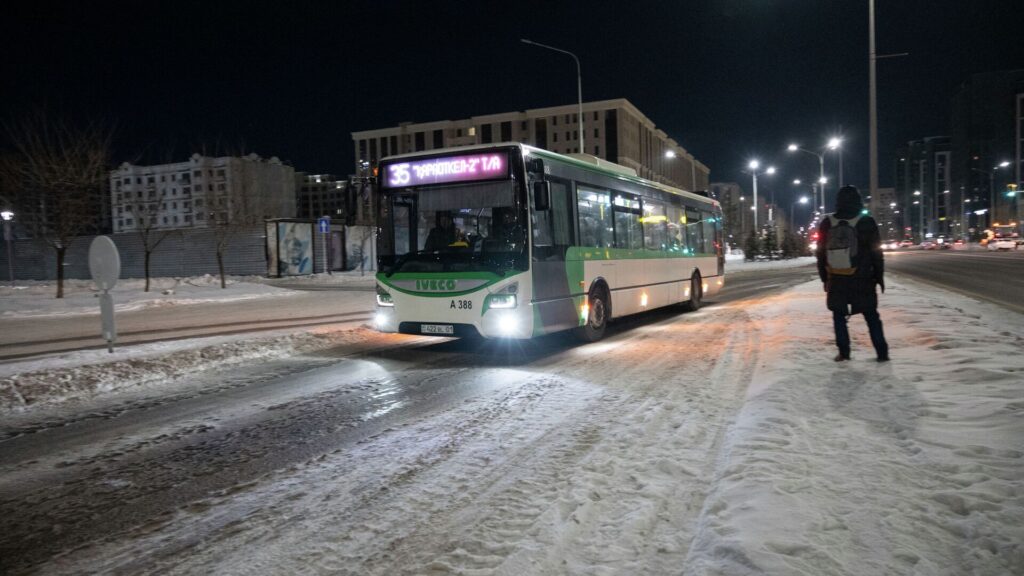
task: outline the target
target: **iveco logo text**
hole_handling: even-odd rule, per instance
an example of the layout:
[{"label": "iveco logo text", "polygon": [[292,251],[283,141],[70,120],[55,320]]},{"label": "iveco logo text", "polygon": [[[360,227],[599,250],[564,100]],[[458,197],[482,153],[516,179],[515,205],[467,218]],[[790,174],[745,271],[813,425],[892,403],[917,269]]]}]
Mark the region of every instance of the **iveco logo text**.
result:
[{"label": "iveco logo text", "polygon": [[452,291],[456,289],[457,281],[453,279],[418,279],[416,282],[416,289],[419,291]]}]

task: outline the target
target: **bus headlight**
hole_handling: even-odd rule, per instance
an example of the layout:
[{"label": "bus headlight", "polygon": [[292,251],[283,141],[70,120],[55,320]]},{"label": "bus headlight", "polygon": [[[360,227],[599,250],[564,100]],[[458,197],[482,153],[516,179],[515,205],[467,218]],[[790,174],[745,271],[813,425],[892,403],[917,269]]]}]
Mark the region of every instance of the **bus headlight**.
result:
[{"label": "bus headlight", "polygon": [[513,282],[494,293],[488,295],[485,304],[485,309],[511,309],[517,307],[518,282]]},{"label": "bus headlight", "polygon": [[489,302],[488,307],[491,309],[511,309],[517,307],[517,299],[515,294],[503,293],[505,294],[493,294],[489,295]]},{"label": "bus headlight", "polygon": [[389,292],[388,292],[378,285],[376,293],[376,299],[378,306],[387,307],[394,307],[394,302]]}]

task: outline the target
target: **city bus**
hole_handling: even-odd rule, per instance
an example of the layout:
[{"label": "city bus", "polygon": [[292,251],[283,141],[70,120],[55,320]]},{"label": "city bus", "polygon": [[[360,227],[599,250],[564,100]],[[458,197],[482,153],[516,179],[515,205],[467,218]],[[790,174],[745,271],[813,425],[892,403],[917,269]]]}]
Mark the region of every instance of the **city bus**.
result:
[{"label": "city bus", "polygon": [[378,181],[378,262],[375,325],[380,331],[424,335],[525,339],[572,329],[584,341],[599,341],[611,320],[672,304],[696,311],[704,298],[720,291],[724,282],[721,205],[713,199],[638,177],[632,169],[586,155],[564,156],[517,142],[453,148],[388,157],[380,161]]}]

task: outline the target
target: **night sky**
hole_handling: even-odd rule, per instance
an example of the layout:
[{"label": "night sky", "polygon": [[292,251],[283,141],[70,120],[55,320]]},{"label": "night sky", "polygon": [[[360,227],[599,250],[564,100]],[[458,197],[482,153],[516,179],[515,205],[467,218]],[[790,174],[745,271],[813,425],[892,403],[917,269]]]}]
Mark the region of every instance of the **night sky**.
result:
[{"label": "night sky", "polygon": [[[575,103],[576,69],[570,57],[520,43],[522,37],[575,52],[582,61],[584,101],[625,97],[712,170],[712,181],[750,181],[741,171],[752,156],[778,165],[777,192],[789,191],[792,178],[816,175],[818,161],[807,154],[787,155],[784,146],[793,139],[809,147],[823,145],[828,136],[840,133],[846,140],[844,179],[866,189],[868,178],[868,0],[715,0],[678,2],[275,2],[24,2],[6,7],[0,25],[4,87],[0,96],[5,122],[38,106],[76,121],[99,119],[117,124],[115,160],[148,163],[182,161],[195,151],[218,154],[242,151],[280,157],[302,171],[347,174],[352,171],[352,131]],[[948,133],[949,102],[957,86],[973,73],[1024,66],[1024,10],[1020,1],[877,0],[877,53],[909,52],[911,56],[879,61],[880,180],[890,186],[892,150],[907,140]]]}]

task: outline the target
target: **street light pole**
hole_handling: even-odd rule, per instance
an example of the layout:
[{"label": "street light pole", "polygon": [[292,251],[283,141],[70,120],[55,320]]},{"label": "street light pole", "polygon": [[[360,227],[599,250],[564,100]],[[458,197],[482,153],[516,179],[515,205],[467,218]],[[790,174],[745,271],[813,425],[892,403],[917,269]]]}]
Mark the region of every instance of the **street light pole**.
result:
[{"label": "street light pole", "polygon": [[791,144],[787,147],[790,152],[795,151],[799,151],[807,153],[817,157],[819,161],[819,181],[821,194],[820,205],[815,198],[815,209],[820,208],[824,213],[825,199],[825,185],[827,181],[824,174],[824,154],[805,149],[800,147],[796,144]]},{"label": "street light pole", "polygon": [[7,255],[9,278],[9,282],[13,288],[15,284],[13,266],[13,254],[12,247],[13,243],[12,220],[14,216],[13,212],[9,210],[4,210],[0,215],[3,221],[3,231],[5,243],[7,247]]},{"label": "street light pole", "polygon": [[521,38],[521,42],[569,55],[574,59],[577,67],[578,93],[578,113],[579,147],[580,153],[586,153],[584,141],[584,120],[582,102],[582,86],[580,61],[576,55],[568,51],[562,49]]}]

